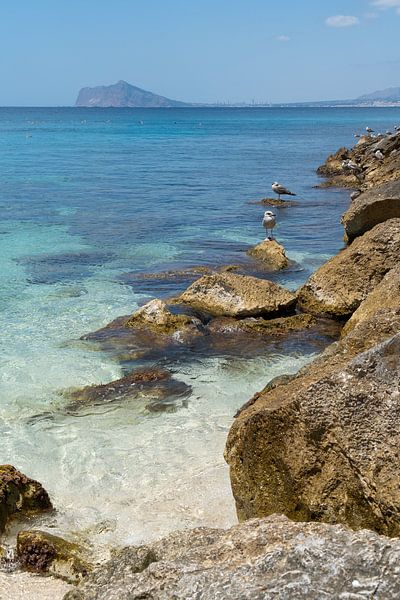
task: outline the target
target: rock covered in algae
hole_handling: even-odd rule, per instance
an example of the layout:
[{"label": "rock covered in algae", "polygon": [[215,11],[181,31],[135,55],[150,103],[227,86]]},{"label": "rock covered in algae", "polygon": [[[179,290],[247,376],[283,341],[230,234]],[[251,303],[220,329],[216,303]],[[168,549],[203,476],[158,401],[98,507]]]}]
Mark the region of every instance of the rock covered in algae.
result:
[{"label": "rock covered in algae", "polygon": [[400,541],[380,536],[370,531],[354,532],[342,526],[313,523],[295,523],[275,514],[271,518],[250,520],[226,530],[203,528],[174,533],[163,539],[145,546],[126,548],[115,553],[109,562],[99,568],[80,586],[66,595],[63,600],[172,600],[276,600],[322,600],[377,598],[388,600],[398,600],[398,579],[400,571]]},{"label": "rock covered in algae", "polygon": [[28,477],[10,465],[0,465],[0,533],[3,532],[8,521],[14,514],[28,515],[52,509],[52,505],[47,492],[40,483]]},{"label": "rock covered in algae", "polygon": [[299,290],[298,295],[299,306],[304,310],[316,314],[341,318],[348,318],[368,295],[380,282],[388,271],[396,266],[399,260],[400,252],[400,219],[391,219],[377,225],[356,240],[349,246],[320,267]]},{"label": "rock covered in algae", "polygon": [[247,251],[248,255],[262,261],[270,269],[274,271],[282,270],[289,265],[289,260],[286,255],[284,247],[275,240],[264,240],[254,247]]},{"label": "rock covered in algae", "polygon": [[92,568],[84,556],[84,552],[81,546],[54,535],[48,533],[44,531],[35,530],[19,531],[17,538],[17,556],[21,566],[25,569],[31,572],[44,573],[48,573],[66,580],[70,582],[75,582],[88,575]]},{"label": "rock covered in algae", "polygon": [[179,297],[178,301],[189,305],[197,310],[204,311],[217,316],[229,316],[241,318],[252,316],[275,316],[293,311],[296,301],[296,297],[293,293],[270,281],[247,276],[230,273],[216,273],[202,277],[195,282]]}]

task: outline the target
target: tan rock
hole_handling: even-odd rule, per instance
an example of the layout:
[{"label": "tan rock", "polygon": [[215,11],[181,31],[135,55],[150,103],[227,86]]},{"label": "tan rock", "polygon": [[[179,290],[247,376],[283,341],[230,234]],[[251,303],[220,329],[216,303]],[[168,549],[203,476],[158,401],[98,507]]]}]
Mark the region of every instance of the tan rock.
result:
[{"label": "tan rock", "polygon": [[289,260],[286,255],[284,247],[275,240],[264,240],[254,247],[247,251],[247,254],[263,262],[270,269],[276,271],[286,268],[289,264]]},{"label": "tan rock", "polygon": [[48,573],[66,580],[70,582],[76,582],[88,575],[92,568],[86,559],[84,551],[82,547],[75,543],[70,542],[58,536],[53,535],[43,531],[33,530],[27,531],[19,531],[17,538],[17,555],[21,566],[25,569],[31,572],[44,573]]},{"label": "tan rock", "polygon": [[294,294],[284,288],[269,281],[247,276],[230,273],[222,273],[218,274],[207,275],[194,282],[177,300],[198,310],[204,311],[214,315],[221,315],[237,317],[260,316],[264,315],[276,316],[293,310],[297,299]]},{"label": "tan rock", "polygon": [[299,305],[304,310],[312,313],[340,318],[350,316],[367,296],[380,282],[388,271],[398,264],[400,253],[400,219],[392,219],[376,226],[362,236],[357,238],[350,246],[331,259],[315,272],[298,292]]},{"label": "tan rock", "polygon": [[342,337],[346,335],[360,323],[371,319],[376,313],[381,312],[397,311],[400,315],[400,265],[389,271],[383,279],[361,304],[349,320],[345,325],[342,331]]},{"label": "tan rock", "polygon": [[375,313],[370,320],[361,322],[339,342],[330,346],[318,359],[300,371],[298,375],[259,393],[240,411],[229,433],[225,455],[230,467],[231,481],[239,518],[244,519],[282,513],[294,520],[312,520],[346,524],[355,529],[366,527],[388,535],[400,535],[400,463],[399,459],[400,429],[398,416],[400,407],[400,311]]},{"label": "tan rock", "polygon": [[383,184],[365,192],[352,202],[349,208],[344,214],[342,218],[342,222],[344,226],[347,239],[350,243],[355,238],[363,234],[378,224],[392,218],[400,218],[400,178],[398,180]]},{"label": "tan rock", "polygon": [[182,314],[173,314],[162,300],[154,299],[140,308],[126,321],[125,325],[130,328],[143,328],[162,333],[170,334],[179,331],[190,329],[196,329],[201,323],[198,319]]}]

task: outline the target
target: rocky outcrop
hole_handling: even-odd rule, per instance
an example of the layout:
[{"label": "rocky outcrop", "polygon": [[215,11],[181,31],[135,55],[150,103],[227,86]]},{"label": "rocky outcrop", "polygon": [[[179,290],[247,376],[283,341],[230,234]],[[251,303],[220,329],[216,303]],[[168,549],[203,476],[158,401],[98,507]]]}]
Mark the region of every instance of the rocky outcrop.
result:
[{"label": "rocky outcrop", "polygon": [[238,275],[230,273],[222,273],[203,276],[195,282],[178,298],[178,302],[188,305],[198,310],[218,316],[228,316],[240,318],[255,316],[275,316],[293,311],[296,301],[295,295],[284,288],[269,281],[258,279],[254,277]]},{"label": "rocky outcrop", "polygon": [[347,248],[331,259],[315,272],[299,291],[298,298],[300,307],[307,312],[339,318],[348,318],[358,307],[367,296],[380,282],[388,271],[398,264],[400,253],[400,219],[392,219],[378,225],[357,239]]},{"label": "rocky outcrop", "polygon": [[263,262],[267,268],[273,271],[279,271],[289,266],[289,260],[286,255],[284,247],[275,240],[264,240],[252,248],[247,251],[247,254]]},{"label": "rocky outcrop", "polygon": [[175,533],[164,539],[146,546],[127,548],[117,552],[107,564],[100,568],[81,586],[65,595],[64,600],[140,600],[201,600],[231,599],[236,600],[270,600],[281,598],[287,600],[301,600],[381,598],[387,600],[398,600],[398,564],[400,560],[400,541],[387,538],[368,531],[353,532],[342,526],[332,526],[313,523],[292,523],[279,515],[267,519],[250,521],[227,530],[209,529],[204,528]]},{"label": "rocky outcrop", "polygon": [[101,404],[119,401],[142,400],[146,402],[146,408],[152,410],[155,404],[160,411],[163,407],[168,411],[171,407],[171,403],[184,400],[190,396],[192,388],[185,383],[174,379],[169,371],[161,368],[154,367],[145,369],[137,369],[117,380],[104,384],[87,386],[81,389],[73,390],[64,393],[71,401],[67,408],[74,410],[85,407],[89,404]]},{"label": "rocky outcrop", "polygon": [[363,193],[351,203],[349,209],[343,214],[342,221],[345,229],[346,239],[349,243],[355,238],[363,234],[378,224],[392,218],[400,218],[400,178],[367,191]]},{"label": "rocky outcrop", "polygon": [[400,534],[399,446],[400,442],[400,333],[400,317],[383,313],[359,324],[344,339],[330,347],[324,354],[288,382],[256,395],[234,422],[228,437],[225,455],[231,469],[231,480],[239,518],[259,517],[279,512],[294,520],[311,520],[346,524],[355,529],[366,527],[391,536]]},{"label": "rocky outcrop", "polygon": [[318,325],[318,321],[311,315],[302,313],[294,315],[272,319],[254,318],[247,318],[238,320],[231,317],[218,317],[211,320],[207,327],[207,332],[212,335],[216,333],[231,332],[237,333],[242,332],[264,335],[285,335],[291,332],[301,331]]},{"label": "rocky outcrop", "polygon": [[52,505],[48,494],[41,484],[23,474],[14,467],[10,465],[0,465],[0,533],[3,532],[9,519],[17,514],[27,516],[52,509]]},{"label": "rocky outcrop", "polygon": [[93,567],[87,562],[83,548],[76,544],[43,531],[29,530],[31,531],[20,531],[17,537],[17,556],[21,567],[28,571],[42,574],[47,573],[71,582],[76,582],[89,574]]},{"label": "rocky outcrop", "polygon": [[[334,154],[328,157],[324,164],[318,168],[317,173],[328,179],[322,186],[355,187],[361,187],[365,190],[400,178],[400,132],[390,135],[381,135],[376,137],[368,136],[363,136],[353,149],[341,148]],[[358,173],[350,169],[343,169],[342,163],[347,160],[352,161],[358,168]],[[383,153],[383,159],[379,159],[375,154],[378,149]]]}]

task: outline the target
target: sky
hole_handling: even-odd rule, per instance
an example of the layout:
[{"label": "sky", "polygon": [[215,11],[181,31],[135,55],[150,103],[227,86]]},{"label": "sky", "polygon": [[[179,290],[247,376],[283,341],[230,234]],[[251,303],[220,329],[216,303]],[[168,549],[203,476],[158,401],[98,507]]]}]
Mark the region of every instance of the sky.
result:
[{"label": "sky", "polygon": [[195,0],[12,0],[0,0],[0,106],[73,106],[80,87],[112,84],[120,79],[168,97],[189,102],[290,102],[353,98],[365,93],[400,85],[400,0]]}]

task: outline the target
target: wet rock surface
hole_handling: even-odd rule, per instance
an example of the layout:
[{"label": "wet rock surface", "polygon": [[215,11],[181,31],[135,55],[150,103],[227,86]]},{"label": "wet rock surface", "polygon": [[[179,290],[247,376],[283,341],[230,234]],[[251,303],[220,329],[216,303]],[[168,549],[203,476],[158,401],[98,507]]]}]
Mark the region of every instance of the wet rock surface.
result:
[{"label": "wet rock surface", "polygon": [[275,240],[264,240],[252,248],[247,251],[248,255],[263,262],[266,267],[274,271],[279,271],[289,266],[289,260],[286,255],[284,247]]},{"label": "wet rock surface", "polygon": [[90,404],[103,404],[109,402],[137,400],[148,402],[147,407],[151,410],[156,410],[155,405],[157,406],[157,412],[170,409],[170,403],[184,400],[191,395],[191,387],[183,382],[174,379],[169,371],[158,367],[137,369],[117,380],[104,384],[88,386],[81,389],[64,392],[65,396],[71,400],[67,408],[75,410]]},{"label": "wet rock surface", "polygon": [[84,552],[83,548],[76,544],[68,541],[60,537],[52,535],[43,531],[32,530],[19,532],[17,539],[17,557],[22,568],[28,571],[42,574],[47,573],[63,579],[69,582],[75,583],[89,574],[92,568],[84,556]]},{"label": "wet rock surface", "polygon": [[342,221],[345,229],[346,239],[350,242],[367,231],[371,229],[376,225],[392,218],[400,218],[400,179],[372,188],[363,193],[351,203],[349,209],[343,214]]},{"label": "wet rock surface", "polygon": [[388,271],[398,264],[400,253],[400,219],[391,219],[383,223],[377,225],[362,236],[358,238],[347,248],[331,259],[316,271],[300,289],[298,295],[299,304],[302,309],[311,313],[339,318],[348,318],[358,307],[367,296],[380,282]]},{"label": "wet rock surface", "polygon": [[263,280],[253,277],[238,275],[230,273],[207,275],[193,283],[177,300],[182,303],[217,316],[229,316],[243,318],[243,317],[268,315],[273,316],[293,312],[296,301],[295,295],[284,288],[267,280]]},{"label": "wet rock surface", "polygon": [[126,327],[135,329],[139,329],[143,328],[161,334],[173,334],[179,332],[193,331],[201,327],[201,321],[194,317],[183,314],[174,314],[168,309],[166,304],[161,299],[154,299],[138,309],[126,322]]},{"label": "wet rock surface", "polygon": [[208,529],[204,528],[175,533],[157,542],[144,546],[127,548],[117,552],[107,564],[100,568],[81,586],[65,595],[64,600],[129,600],[137,599],[160,600],[190,600],[241,599],[245,600],[302,599],[313,600],[347,598],[351,599],[374,598],[397,600],[400,556],[400,541],[387,538],[368,531],[353,532],[344,527],[311,523],[293,523],[277,515],[263,520],[252,520],[227,530]]},{"label": "wet rock surface", "polygon": [[16,515],[23,516],[27,516],[52,509],[52,505],[48,494],[40,483],[28,477],[10,465],[0,465],[0,533],[3,532],[9,519]]}]

